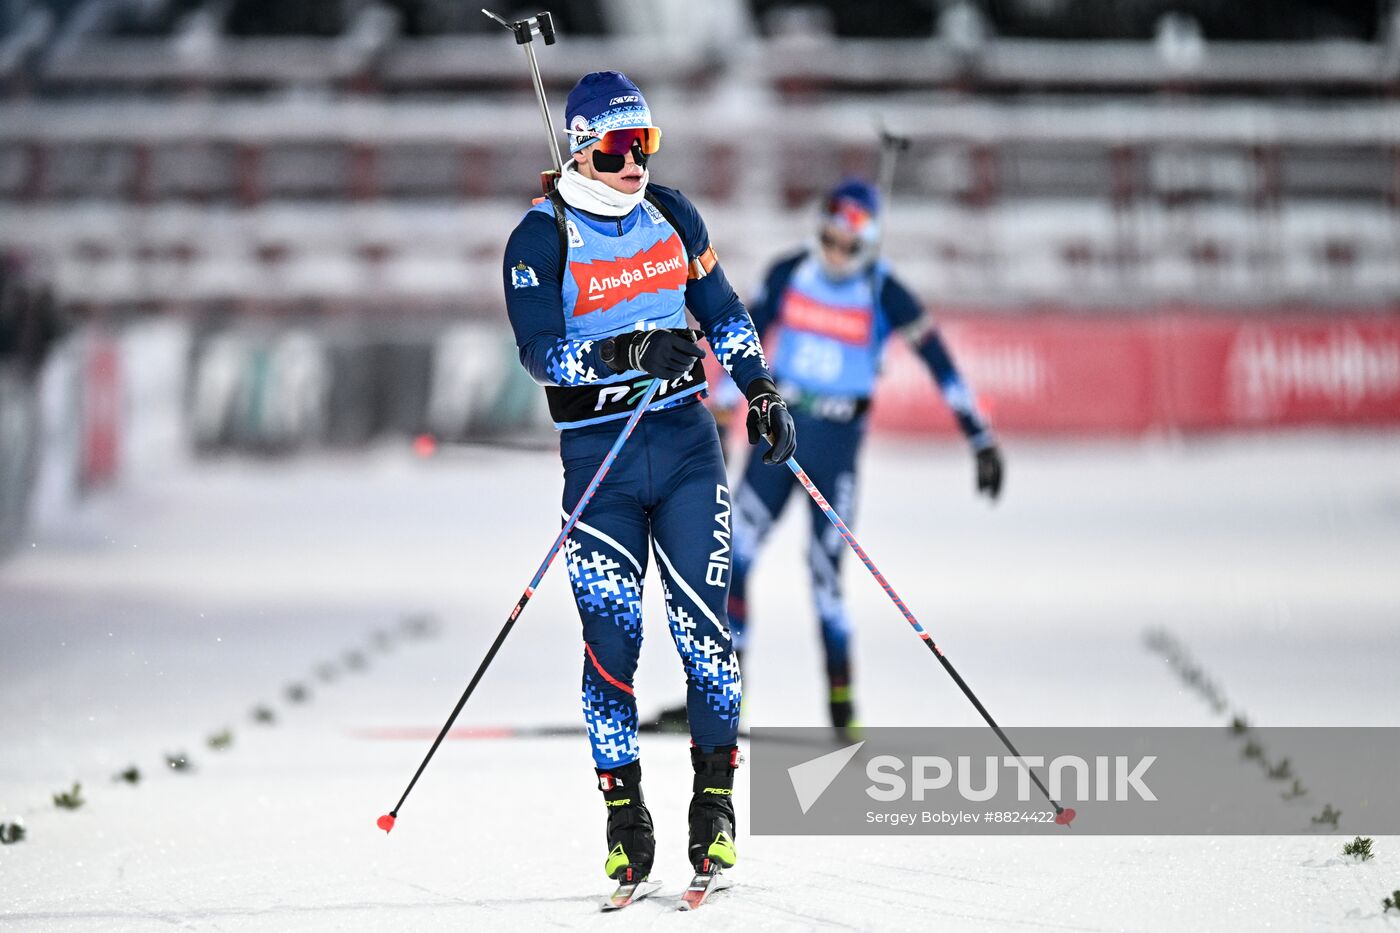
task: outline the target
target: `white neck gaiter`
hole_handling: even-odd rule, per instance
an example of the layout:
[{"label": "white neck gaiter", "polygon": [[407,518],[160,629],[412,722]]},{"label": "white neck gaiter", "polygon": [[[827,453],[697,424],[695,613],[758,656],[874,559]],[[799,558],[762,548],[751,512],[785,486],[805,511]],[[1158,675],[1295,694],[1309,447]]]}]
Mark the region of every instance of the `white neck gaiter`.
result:
[{"label": "white neck gaiter", "polygon": [[557,190],[569,206],[591,213],[611,217],[627,216],[644,198],[649,174],[644,174],[642,187],[633,195],[616,190],[600,181],[583,176],[578,172],[577,163],[571,162],[565,166],[557,184]]}]

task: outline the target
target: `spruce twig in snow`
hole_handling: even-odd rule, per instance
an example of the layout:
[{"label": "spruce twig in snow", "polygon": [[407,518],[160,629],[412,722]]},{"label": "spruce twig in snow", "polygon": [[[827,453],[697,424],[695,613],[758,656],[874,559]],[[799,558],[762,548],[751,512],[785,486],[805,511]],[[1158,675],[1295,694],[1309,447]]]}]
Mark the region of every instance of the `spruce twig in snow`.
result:
[{"label": "spruce twig in snow", "polygon": [[63,809],[75,810],[84,805],[85,801],[81,795],[81,783],[75,782],[71,790],[53,794],[53,801],[56,806]]},{"label": "spruce twig in snow", "polygon": [[179,752],[174,754],[166,754],[165,758],[168,768],[173,771],[187,772],[193,770],[193,766],[187,755],[183,752]]},{"label": "spruce twig in snow", "polygon": [[1322,813],[1311,818],[1312,823],[1316,825],[1329,824],[1335,829],[1338,825],[1341,811],[1334,809],[1332,805],[1329,803],[1324,806]]},{"label": "spruce twig in snow", "polygon": [[433,617],[425,613],[407,616],[401,623],[401,627],[406,635],[411,639],[425,639],[433,637],[437,632],[437,624]]},{"label": "spruce twig in snow", "polygon": [[1232,733],[1238,735],[1242,734],[1248,730],[1248,723],[1241,715],[1235,715],[1232,719],[1230,729]]},{"label": "spruce twig in snow", "polygon": [[1383,912],[1388,912],[1392,910],[1400,911],[1400,889],[1393,891],[1391,896],[1383,900]]},{"label": "spruce twig in snow", "polygon": [[276,718],[275,714],[269,707],[260,705],[253,710],[252,715],[253,720],[257,723],[266,725],[270,725],[274,723]]},{"label": "spruce twig in snow", "polygon": [[292,683],[285,688],[285,695],[288,701],[292,703],[297,704],[306,702],[309,697],[309,691],[305,686],[299,683]]},{"label": "spruce twig in snow", "polygon": [[139,769],[133,765],[113,776],[113,782],[123,782],[135,785],[139,783],[141,779],[141,775]]},{"label": "spruce twig in snow", "polygon": [[1366,861],[1375,858],[1372,851],[1373,839],[1369,837],[1362,837],[1358,836],[1351,842],[1345,843],[1342,849],[1344,856],[1348,856],[1360,861]]},{"label": "spruce twig in snow", "polygon": [[1299,780],[1295,778],[1292,783],[1292,786],[1281,794],[1282,798],[1286,800],[1290,800],[1305,795],[1307,792]]},{"label": "spruce twig in snow", "polygon": [[233,740],[232,732],[228,729],[225,729],[208,737],[207,741],[208,747],[214,750],[219,751],[228,749],[231,745]]},{"label": "spruce twig in snow", "polygon": [[1292,777],[1290,762],[1288,758],[1282,758],[1277,765],[1267,768],[1267,777],[1273,780],[1286,780]]},{"label": "spruce twig in snow", "polygon": [[0,844],[7,845],[13,844],[22,841],[25,837],[26,832],[22,822],[17,821],[13,823],[0,823]]},{"label": "spruce twig in snow", "polygon": [[1243,751],[1243,757],[1247,759],[1258,759],[1263,760],[1263,747],[1257,742],[1250,740],[1246,745]]}]

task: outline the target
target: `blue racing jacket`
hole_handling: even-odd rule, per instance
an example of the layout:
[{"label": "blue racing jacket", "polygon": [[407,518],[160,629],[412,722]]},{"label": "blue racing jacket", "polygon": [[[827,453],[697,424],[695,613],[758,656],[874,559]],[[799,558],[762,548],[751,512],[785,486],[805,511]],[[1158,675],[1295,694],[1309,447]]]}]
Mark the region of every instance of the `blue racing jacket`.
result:
[{"label": "blue racing jacket", "polygon": [[[547,199],[530,208],[509,238],[503,259],[503,280],[507,309],[523,366],[545,388],[555,426],[563,430],[629,416],[653,377],[641,371],[615,373],[601,360],[600,343],[608,337],[635,330],[687,327],[686,308],[699,324],[718,360],[739,386],[747,387],[756,378],[771,378],[753,322],[716,261],[703,220],[689,200],[675,189],[649,184],[646,199],[624,217],[602,217]],[[691,372],[662,386],[658,408],[694,403],[707,387],[702,367],[697,364]]]},{"label": "blue racing jacket", "polygon": [[828,278],[816,257],[805,250],[776,261],[769,269],[759,296],[752,306],[752,318],[762,338],[777,346],[773,351],[773,372],[790,406],[841,419],[865,412],[875,387],[886,340],[895,331],[903,332],[931,371],[943,397],[957,419],[962,431],[976,448],[992,445],[994,437],[933,323],[913,294],[894,276],[884,259],[877,259],[864,273],[838,281]]}]

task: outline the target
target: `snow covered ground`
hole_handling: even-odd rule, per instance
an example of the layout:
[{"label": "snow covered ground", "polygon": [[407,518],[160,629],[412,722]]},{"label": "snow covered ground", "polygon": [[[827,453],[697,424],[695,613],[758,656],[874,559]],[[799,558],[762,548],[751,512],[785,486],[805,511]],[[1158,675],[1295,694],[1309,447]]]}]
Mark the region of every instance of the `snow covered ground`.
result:
[{"label": "snow covered ground", "polygon": [[[602,916],[602,812],[582,736],[445,742],[386,838],[373,821],[395,804],[428,741],[366,737],[436,731],[557,530],[557,455],[469,447],[424,461],[397,447],[354,458],[319,455],[286,463],[218,462],[147,475],[35,529],[33,544],[0,567],[0,823],[23,818],[29,838],[0,849],[0,930],[402,930],[584,928],[1071,930],[1400,930],[1400,914],[1381,915],[1381,898],[1400,885],[1400,837],[1377,837],[1375,861],[1354,865],[1339,858],[1341,843],[1363,827],[1309,837],[1245,837],[829,838],[741,837],[737,884],[694,916],[673,912],[668,897]],[[1012,441],[1005,501],[992,510],[973,498],[971,460],[959,446],[884,439],[868,447],[857,532],[868,551],[1003,725],[1214,724],[1222,722],[1142,642],[1148,626],[1171,629],[1250,721],[1265,725],[1400,725],[1400,434],[1310,433],[1283,436],[1063,445]],[[745,671],[749,725],[816,725],[823,719],[820,667],[800,544],[804,514],[792,509],[761,564],[752,598],[753,640]],[[580,649],[562,567],[553,568],[459,722],[478,727],[575,723]],[[976,724],[976,715],[854,561],[845,576],[858,626],[858,700],[868,725]],[[676,895],[685,883],[684,810],[689,780],[684,738],[646,736],[647,793],[659,825],[658,875]],[[638,690],[644,713],[680,698],[682,677],[653,593]],[[435,639],[404,638],[403,619],[424,611],[442,623]],[[81,780],[87,806],[59,811],[50,795]],[[145,775],[135,787],[111,779],[130,764]],[[233,746],[214,752],[205,739],[227,727]],[[184,751],[194,768],[173,772],[163,757]],[[259,703],[276,712],[271,726],[250,721]],[[311,691],[305,704],[284,697],[293,682]],[[348,651],[364,653],[364,671],[347,668]]]}]

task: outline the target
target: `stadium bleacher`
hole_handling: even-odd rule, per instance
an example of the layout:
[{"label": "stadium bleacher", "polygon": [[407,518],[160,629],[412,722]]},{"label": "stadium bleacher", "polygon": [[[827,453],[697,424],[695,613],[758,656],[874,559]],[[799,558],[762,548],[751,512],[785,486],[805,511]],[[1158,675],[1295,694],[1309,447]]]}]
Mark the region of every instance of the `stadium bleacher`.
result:
[{"label": "stadium bleacher", "polygon": [[[679,183],[704,204],[735,281],[750,282],[771,245],[802,238],[812,197],[843,173],[875,171],[877,117],[913,141],[895,176],[888,251],[927,298],[977,307],[1150,305],[1184,299],[1208,305],[1391,305],[1400,289],[1395,237],[1400,233],[1400,51],[1389,4],[1282,2],[1267,17],[1241,17],[1229,3],[954,2],[870,4],[713,3],[699,14],[683,4],[593,0],[553,5],[564,40],[541,55],[542,75],[557,107],[577,74],[599,67],[623,67],[646,88],[668,142],[655,165],[658,178]],[[368,294],[424,307],[482,312],[495,308],[496,249],[535,188],[545,155],[521,53],[482,16],[442,1],[357,2],[12,0],[0,4],[0,245],[46,255],[65,300],[124,308],[234,300],[352,304]]]}]

